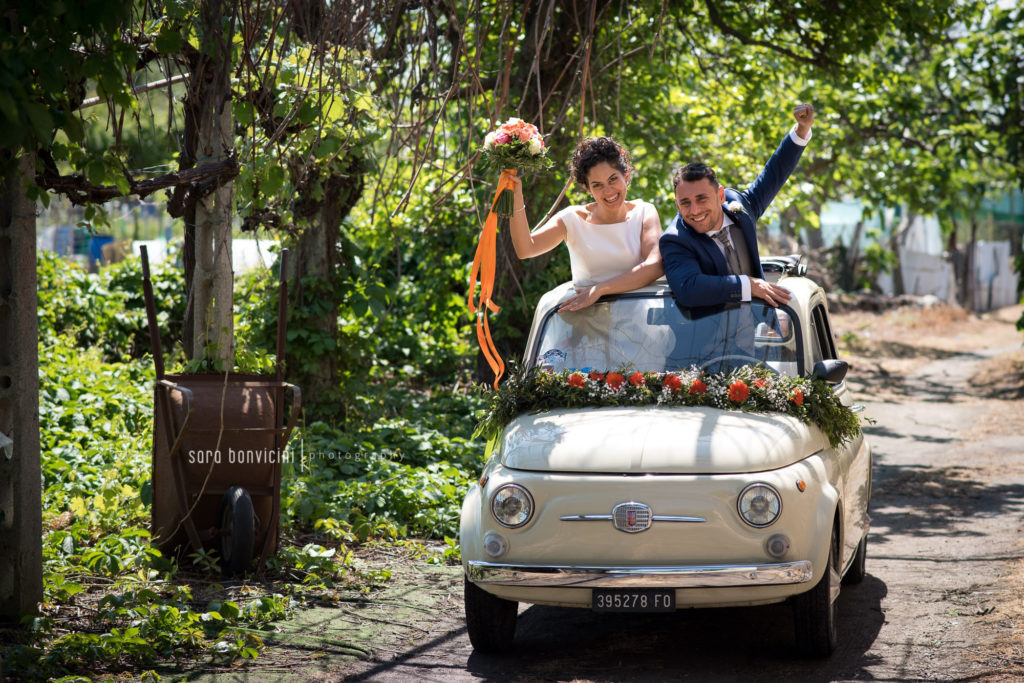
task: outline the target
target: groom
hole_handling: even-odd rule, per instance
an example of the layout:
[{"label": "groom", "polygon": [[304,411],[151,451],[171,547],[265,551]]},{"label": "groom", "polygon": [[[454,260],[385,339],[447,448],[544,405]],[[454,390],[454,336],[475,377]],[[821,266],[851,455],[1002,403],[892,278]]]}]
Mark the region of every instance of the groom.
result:
[{"label": "groom", "polygon": [[791,299],[788,290],[765,281],[757,248],[756,221],[765,211],[795,168],[804,148],[810,139],[814,110],[810,104],[800,104],[794,110],[796,124],[783,140],[758,177],[742,192],[719,185],[715,172],[704,163],[692,163],[678,170],[673,178],[676,205],[679,213],[672,225],[662,236],[659,243],[666,277],[680,307],[708,310],[726,303],[749,301],[755,296],[775,307]]}]

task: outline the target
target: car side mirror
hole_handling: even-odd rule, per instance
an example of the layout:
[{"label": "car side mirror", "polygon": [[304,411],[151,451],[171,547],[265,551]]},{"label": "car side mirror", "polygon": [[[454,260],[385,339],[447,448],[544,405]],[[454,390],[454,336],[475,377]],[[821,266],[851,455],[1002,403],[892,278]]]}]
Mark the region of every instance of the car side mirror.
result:
[{"label": "car side mirror", "polygon": [[822,379],[831,384],[837,384],[843,381],[849,369],[849,365],[846,361],[835,359],[829,359],[816,362],[812,370],[812,377],[818,379]]}]

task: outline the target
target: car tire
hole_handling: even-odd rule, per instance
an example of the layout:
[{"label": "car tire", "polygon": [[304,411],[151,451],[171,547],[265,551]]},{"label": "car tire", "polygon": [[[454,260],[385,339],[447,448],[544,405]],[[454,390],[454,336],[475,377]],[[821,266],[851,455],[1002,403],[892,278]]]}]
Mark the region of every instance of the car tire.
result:
[{"label": "car tire", "polygon": [[830,542],[828,564],[823,575],[817,584],[809,591],[794,597],[793,606],[796,646],[800,655],[809,658],[823,658],[829,656],[835,649],[837,642],[837,599],[841,582],[839,562],[839,541],[837,529],[833,528]]},{"label": "car tire", "polygon": [[843,579],[843,584],[850,585],[860,584],[866,576],[866,554],[867,534],[866,532],[858,545],[854,559],[851,565]]},{"label": "car tire", "polygon": [[250,495],[244,488],[236,486],[230,488],[224,495],[220,509],[221,528],[220,533],[221,568],[224,575],[229,577],[241,574],[247,569],[252,560],[255,541],[255,519],[254,508]]},{"label": "car tire", "polygon": [[464,575],[464,605],[468,635],[475,651],[482,653],[495,653],[503,651],[510,647],[514,638],[519,602],[506,600],[490,594],[471,582]]}]

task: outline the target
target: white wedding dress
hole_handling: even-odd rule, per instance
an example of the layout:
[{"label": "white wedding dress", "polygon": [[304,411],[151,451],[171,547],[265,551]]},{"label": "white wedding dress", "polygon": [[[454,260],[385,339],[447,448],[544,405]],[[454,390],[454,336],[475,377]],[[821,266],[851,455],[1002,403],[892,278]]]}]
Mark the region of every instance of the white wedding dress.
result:
[{"label": "white wedding dress", "polygon": [[642,200],[631,200],[633,207],[628,213],[624,222],[609,224],[596,224],[583,222],[578,212],[584,208],[577,205],[568,207],[557,214],[566,228],[566,244],[569,251],[573,283],[577,287],[586,287],[608,280],[630,270],[642,261],[641,248],[642,224],[648,213],[655,210],[652,205]]}]

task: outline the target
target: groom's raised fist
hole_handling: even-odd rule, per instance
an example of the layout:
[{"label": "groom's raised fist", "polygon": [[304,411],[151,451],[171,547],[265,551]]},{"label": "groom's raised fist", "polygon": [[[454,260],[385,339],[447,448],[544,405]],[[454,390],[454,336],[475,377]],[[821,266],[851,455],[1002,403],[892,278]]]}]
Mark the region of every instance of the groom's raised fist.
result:
[{"label": "groom's raised fist", "polygon": [[802,138],[806,138],[813,123],[814,117],[814,109],[812,105],[808,103],[802,103],[795,106],[793,111],[794,117],[797,123],[797,134]]},{"label": "groom's raised fist", "polygon": [[802,103],[795,106],[793,111],[795,119],[799,123],[805,123],[809,124],[813,122],[814,114],[814,107],[809,103]]}]

